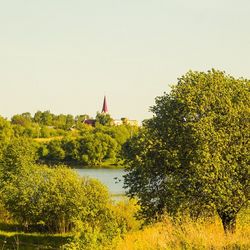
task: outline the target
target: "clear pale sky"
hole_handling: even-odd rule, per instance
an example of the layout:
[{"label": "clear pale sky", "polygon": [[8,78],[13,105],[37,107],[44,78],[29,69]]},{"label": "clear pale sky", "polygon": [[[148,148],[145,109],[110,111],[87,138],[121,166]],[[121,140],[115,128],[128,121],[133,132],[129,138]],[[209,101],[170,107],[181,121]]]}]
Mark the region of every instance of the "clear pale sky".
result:
[{"label": "clear pale sky", "polygon": [[125,117],[141,120],[153,116],[148,111],[149,106],[153,105],[155,97],[169,91],[169,85],[175,83],[178,77],[186,73],[188,69],[206,71],[212,68],[223,70],[236,77],[250,78],[250,0],[106,0],[0,0],[0,115],[8,118],[17,113],[42,111],[49,110],[53,113],[88,114],[94,117],[101,108],[104,94],[106,94],[110,113],[115,118]]}]

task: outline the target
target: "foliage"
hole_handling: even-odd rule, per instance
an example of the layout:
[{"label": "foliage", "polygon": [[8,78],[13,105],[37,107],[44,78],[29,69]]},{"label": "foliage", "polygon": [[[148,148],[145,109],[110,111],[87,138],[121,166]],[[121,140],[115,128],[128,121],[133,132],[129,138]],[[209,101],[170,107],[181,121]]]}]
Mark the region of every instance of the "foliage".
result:
[{"label": "foliage", "polygon": [[67,164],[73,164],[93,166],[101,166],[122,165],[123,161],[121,153],[121,147],[132,135],[137,133],[138,129],[136,126],[132,126],[125,124],[118,126],[113,126],[113,120],[109,114],[98,113],[96,126],[93,127],[84,123],[85,119],[90,117],[87,115],[78,115],[74,117],[68,114],[66,115],[62,114],[56,115],[48,111],[37,111],[33,117],[29,112],[17,114],[12,117],[10,122],[0,116],[0,157],[4,148],[12,138],[26,137],[27,138],[34,138],[34,142],[38,142],[38,147],[39,163],[56,164],[60,163]]},{"label": "foliage", "polygon": [[100,113],[98,112],[96,116],[96,122],[97,126],[99,124],[104,126],[108,126],[112,125],[113,120],[109,114],[105,113]]},{"label": "foliage", "polygon": [[89,130],[85,130],[75,137],[67,136],[62,138],[58,138],[40,143],[40,146],[38,150],[40,159],[46,162],[68,163],[71,162],[77,163],[82,165],[93,166],[99,166],[104,165],[105,162],[113,163],[117,166],[122,159],[121,152],[121,148],[123,144],[127,141],[133,130],[133,133],[137,133],[136,132],[135,128],[128,126],[104,126],[100,125],[93,129]]},{"label": "foliage", "polygon": [[7,145],[11,140],[14,136],[14,132],[9,121],[0,116],[0,160],[1,162],[2,155],[4,150]]},{"label": "foliage", "polygon": [[166,210],[172,214],[189,209],[193,216],[198,216],[206,210],[217,211],[223,223],[225,231],[234,231],[237,213],[246,205],[249,199],[249,131],[250,103],[249,80],[233,78],[220,71],[213,70],[206,73],[200,72],[189,72],[178,80],[178,84],[172,88],[172,92],[156,98],[156,105],[150,109],[154,114],[153,118],[145,122],[143,130],[126,145],[125,149],[129,165],[125,179],[125,183],[129,188],[129,196],[137,196],[142,207],[142,216],[150,218],[162,213]]},{"label": "foliage", "polygon": [[116,246],[118,241],[128,232],[134,230],[138,230],[140,226],[141,222],[136,220],[134,216],[136,212],[139,208],[134,201],[124,200],[117,203],[113,203],[108,205],[108,209],[106,212],[106,216],[101,219],[96,218],[95,222],[86,225],[86,222],[79,227],[78,232],[73,241],[66,245],[65,244],[65,249],[75,249],[79,250],[83,249],[88,250],[97,249],[95,250],[114,249]]},{"label": "foliage", "polygon": [[48,154],[46,156],[47,158],[57,161],[63,160],[65,157],[65,152],[62,147],[62,144],[60,140],[53,140],[49,142],[47,146]]},{"label": "foliage", "polygon": [[1,180],[0,184],[0,188],[5,185],[5,181],[10,181],[13,177],[17,179],[20,174],[22,173],[26,174],[29,170],[30,166],[34,164],[37,158],[36,150],[35,145],[31,139],[25,138],[14,138],[5,148],[3,152],[2,158],[0,162],[0,176]]},{"label": "foliage", "polygon": [[85,120],[90,118],[89,116],[85,114],[86,115],[77,115],[75,118],[75,127],[80,130],[83,129],[84,129],[85,126],[89,127],[91,127],[85,124],[84,123]]},{"label": "foliage", "polygon": [[20,115],[17,115],[19,114],[13,116],[11,119],[12,124],[16,124],[24,127],[28,127],[31,124],[32,120],[31,114],[27,112],[28,113],[24,113]]},{"label": "foliage", "polygon": [[114,213],[114,218],[116,218],[117,223],[119,227],[120,228],[121,228],[123,233],[126,233],[131,231],[135,231],[140,229],[143,222],[143,221],[136,219],[136,214],[139,210],[140,208],[137,203],[136,200],[132,199],[127,199],[127,196],[125,199],[118,201],[115,203],[110,205],[110,210],[111,208],[113,215]]},{"label": "foliage", "polygon": [[61,233],[71,231],[81,221],[85,224],[94,224],[106,214],[109,198],[107,190],[98,182],[94,180],[80,178],[79,176],[70,169],[60,166],[54,169],[49,168],[45,166],[38,166],[34,165],[29,167],[29,171],[24,174],[19,174],[17,178],[13,178],[6,183],[2,189],[3,199],[5,206],[12,216],[28,230],[30,226],[36,226],[39,230],[43,230],[49,232],[59,232]]},{"label": "foliage", "polygon": [[10,122],[5,119],[4,118],[0,116],[0,141],[3,142],[8,143],[13,136],[13,132]]},{"label": "foliage", "polygon": [[52,169],[46,166],[40,166],[35,164],[36,158],[36,149],[34,144],[28,138],[15,139],[5,148],[0,165],[0,190],[3,203],[8,212],[20,223],[26,226],[26,230],[31,225],[39,225],[45,230],[52,232],[64,232],[72,230],[80,221],[89,225],[98,224],[98,220],[102,220],[108,214],[109,194],[105,187],[97,181],[79,177],[75,172],[65,167],[61,166]]},{"label": "foliage", "polygon": [[57,115],[53,114],[48,111],[40,112],[42,111],[37,111],[33,118],[30,113],[24,113],[20,115],[19,114],[15,115],[11,118],[11,122],[17,136],[25,136],[35,138],[41,137],[46,138],[53,136],[57,136],[66,134],[73,126],[76,122],[73,116],[69,114],[66,115],[62,114]]}]

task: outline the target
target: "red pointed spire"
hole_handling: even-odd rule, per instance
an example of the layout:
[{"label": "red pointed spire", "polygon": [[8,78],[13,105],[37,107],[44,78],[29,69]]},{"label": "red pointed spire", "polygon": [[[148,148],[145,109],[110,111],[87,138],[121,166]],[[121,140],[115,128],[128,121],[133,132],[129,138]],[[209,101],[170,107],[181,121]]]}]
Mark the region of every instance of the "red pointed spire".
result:
[{"label": "red pointed spire", "polygon": [[108,113],[108,109],[107,104],[106,96],[104,96],[103,106],[102,109],[102,113]]}]

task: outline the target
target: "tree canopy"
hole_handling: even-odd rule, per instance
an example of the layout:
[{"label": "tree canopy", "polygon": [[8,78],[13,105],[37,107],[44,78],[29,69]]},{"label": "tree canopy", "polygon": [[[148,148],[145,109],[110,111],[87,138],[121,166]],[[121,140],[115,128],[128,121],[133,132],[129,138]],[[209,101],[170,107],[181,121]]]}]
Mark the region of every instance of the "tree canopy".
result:
[{"label": "tree canopy", "polygon": [[156,98],[156,104],[150,109],[154,114],[153,118],[146,121],[140,134],[130,140],[125,146],[125,152],[128,164],[125,183],[129,188],[128,195],[137,196],[142,207],[142,217],[151,218],[166,211],[173,214],[183,211],[188,211],[192,214],[197,216],[205,211],[217,211],[222,221],[225,231],[235,231],[237,214],[243,206],[247,205],[249,198],[249,135],[250,127],[249,123],[250,113],[250,81],[242,78],[236,79],[220,71],[212,70],[207,72],[190,72],[178,79],[177,85],[172,87],[172,91]]}]

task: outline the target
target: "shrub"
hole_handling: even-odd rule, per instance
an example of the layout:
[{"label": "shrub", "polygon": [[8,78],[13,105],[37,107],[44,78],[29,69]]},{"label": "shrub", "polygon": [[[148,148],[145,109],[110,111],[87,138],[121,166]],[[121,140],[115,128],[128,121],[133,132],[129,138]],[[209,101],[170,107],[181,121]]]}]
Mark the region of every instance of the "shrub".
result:
[{"label": "shrub", "polygon": [[63,166],[59,166],[54,169],[44,166],[32,165],[26,174],[20,174],[17,178],[13,178],[7,183],[3,189],[4,198],[4,202],[7,209],[19,223],[25,226],[27,231],[31,225],[35,225],[39,226],[39,230],[43,230],[51,232],[59,232],[61,233],[71,231],[78,223],[78,221],[82,221],[87,224],[95,222],[97,217],[105,216],[106,209],[109,199],[108,193],[104,186],[94,180],[79,177],[75,172]]}]

